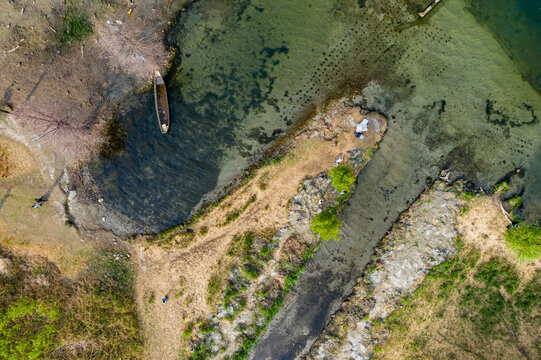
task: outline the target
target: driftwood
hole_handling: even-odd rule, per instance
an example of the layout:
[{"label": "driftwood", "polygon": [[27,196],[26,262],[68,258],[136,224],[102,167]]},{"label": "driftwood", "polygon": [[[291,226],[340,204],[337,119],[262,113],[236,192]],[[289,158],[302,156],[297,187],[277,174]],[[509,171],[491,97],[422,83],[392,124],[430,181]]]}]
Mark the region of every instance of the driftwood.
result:
[{"label": "driftwood", "polygon": [[493,200],[496,205],[500,208],[506,219],[511,225],[512,223],[512,221],[509,215],[505,209],[504,208],[501,200],[498,193],[493,196]]}]

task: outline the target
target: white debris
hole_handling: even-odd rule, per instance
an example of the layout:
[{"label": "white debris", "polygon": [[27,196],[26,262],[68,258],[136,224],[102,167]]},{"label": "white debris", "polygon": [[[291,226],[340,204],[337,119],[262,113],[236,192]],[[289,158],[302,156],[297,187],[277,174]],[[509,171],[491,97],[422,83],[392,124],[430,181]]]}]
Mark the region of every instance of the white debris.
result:
[{"label": "white debris", "polygon": [[144,56],[137,54],[135,54],[135,58],[138,60],[140,60],[144,62],[147,60]]},{"label": "white debris", "polygon": [[359,133],[368,131],[368,119],[365,118],[360,124],[357,124],[356,131],[357,132]]}]

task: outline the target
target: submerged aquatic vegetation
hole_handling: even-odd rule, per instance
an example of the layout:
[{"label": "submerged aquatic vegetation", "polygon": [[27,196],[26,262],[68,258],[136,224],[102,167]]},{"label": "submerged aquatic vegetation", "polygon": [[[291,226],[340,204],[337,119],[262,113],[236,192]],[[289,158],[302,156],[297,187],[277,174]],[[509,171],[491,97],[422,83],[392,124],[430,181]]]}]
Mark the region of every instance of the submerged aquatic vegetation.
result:
[{"label": "submerged aquatic vegetation", "polygon": [[100,150],[100,155],[106,159],[110,159],[115,157],[121,155],[125,148],[126,134],[125,129],[119,121],[117,117],[112,117],[106,124],[102,135],[104,139],[104,141]]}]

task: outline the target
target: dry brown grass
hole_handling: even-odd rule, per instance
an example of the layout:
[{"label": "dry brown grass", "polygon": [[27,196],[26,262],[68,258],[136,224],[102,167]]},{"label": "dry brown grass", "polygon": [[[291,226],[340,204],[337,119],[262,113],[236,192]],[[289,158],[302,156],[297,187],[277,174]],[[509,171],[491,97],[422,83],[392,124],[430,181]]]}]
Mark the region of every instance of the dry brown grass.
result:
[{"label": "dry brown grass", "polygon": [[0,136],[0,143],[9,150],[10,162],[14,164],[12,174],[0,183],[0,197],[11,187],[9,195],[5,200],[0,210],[0,238],[3,244],[20,255],[43,256],[56,263],[62,272],[68,276],[75,276],[85,265],[86,260],[91,252],[91,246],[83,241],[75,229],[66,225],[63,217],[65,196],[57,187],[52,192],[48,202],[38,209],[30,208],[36,198],[45,193],[55,180],[49,179],[45,180],[41,175],[38,161],[23,144]]},{"label": "dry brown grass", "polygon": [[15,141],[3,136],[0,136],[0,178],[5,179],[10,177],[14,177],[26,174],[35,166],[35,160],[27,148],[23,145]]},{"label": "dry brown grass", "polygon": [[[479,196],[466,204],[468,210],[459,218],[459,230],[464,247],[457,256],[445,262],[454,266],[428,277],[417,291],[403,302],[403,307],[390,316],[386,323],[390,330],[388,342],[376,350],[376,359],[404,359],[408,358],[431,359],[530,359],[541,357],[540,347],[541,331],[538,324],[541,308],[534,298],[532,305],[527,307],[522,305],[524,290],[530,288],[534,297],[539,295],[541,284],[539,260],[534,263],[526,264],[517,261],[513,253],[505,247],[504,236],[508,222],[495,201],[490,196]],[[478,276],[490,261],[500,264],[485,279]],[[507,287],[515,280],[516,290],[510,291]],[[497,282],[499,288],[487,285],[493,280]]]},{"label": "dry brown grass", "polygon": [[469,201],[466,205],[467,212],[459,218],[459,230],[461,237],[465,244],[475,247],[481,252],[482,259],[486,259],[496,256],[502,257],[511,263],[517,270],[522,281],[529,281],[535,274],[537,270],[541,270],[541,259],[528,263],[520,262],[515,255],[505,244],[505,234],[509,224],[495,199],[489,196],[481,196]]}]

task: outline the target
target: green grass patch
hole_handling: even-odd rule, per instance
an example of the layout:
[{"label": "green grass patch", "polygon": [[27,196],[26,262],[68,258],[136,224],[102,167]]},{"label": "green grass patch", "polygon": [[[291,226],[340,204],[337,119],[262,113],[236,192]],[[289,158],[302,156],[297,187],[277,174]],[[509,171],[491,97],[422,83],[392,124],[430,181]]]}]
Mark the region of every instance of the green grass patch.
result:
[{"label": "green grass patch", "polygon": [[506,244],[516,255],[519,260],[526,262],[533,261],[541,256],[541,228],[535,224],[528,226],[521,222],[516,225],[518,226],[511,226],[505,234]]},{"label": "green grass patch", "polygon": [[373,145],[367,152],[367,162],[373,155],[375,150]]},{"label": "green grass patch", "polygon": [[238,189],[240,189],[247,185],[250,181],[254,179],[256,175],[255,172],[251,172],[251,173],[243,178],[241,182],[238,186]]},{"label": "green grass patch", "polygon": [[240,349],[232,355],[231,360],[242,360],[247,359],[249,353],[253,348],[263,332],[282,307],[285,299],[289,292],[290,292],[300,276],[306,268],[307,262],[313,255],[317,247],[313,246],[306,249],[302,256],[303,261],[299,267],[286,277],[283,288],[279,296],[274,301],[270,307],[266,308],[259,306],[259,310],[264,319],[264,325],[260,327],[255,327],[255,334],[250,337],[244,337]]},{"label": "green grass patch", "polygon": [[510,212],[512,212],[519,208],[522,204],[523,200],[521,196],[517,195],[516,195],[506,200],[506,203],[510,206],[511,206]]},{"label": "green grass patch", "polygon": [[283,154],[267,161],[261,168],[264,168],[273,165],[277,165],[281,163],[285,158],[287,154]]},{"label": "green grass patch", "polygon": [[334,239],[338,240],[339,232],[340,234],[339,228],[342,224],[337,214],[337,208],[331,207],[318,214],[312,219],[311,226],[311,230],[315,233],[319,235],[324,242],[330,239]]},{"label": "green grass patch", "polygon": [[[29,261],[23,258],[10,256],[13,262],[12,276],[8,277],[0,276],[0,358],[7,359],[64,358],[64,346],[79,342],[92,343],[91,347],[80,350],[76,357],[84,359],[123,358],[140,359],[142,340],[140,336],[134,297],[134,265],[125,253],[119,249],[101,248],[95,251],[87,269],[82,271],[78,279],[64,279],[55,265],[42,259]],[[37,276],[49,285],[36,285]],[[4,257],[7,253],[0,246],[0,254]]]},{"label": "green grass patch", "polygon": [[199,235],[203,237],[204,236],[208,233],[209,230],[207,226],[202,226],[199,230]]},{"label": "green grass patch", "polygon": [[500,197],[501,196],[509,189],[509,184],[505,181],[504,181],[495,185],[494,189],[494,193],[499,193]]},{"label": "green grass patch", "polygon": [[226,216],[226,218],[222,226],[226,226],[231,223],[235,221],[241,214],[240,210],[233,210],[235,211],[228,212]]},{"label": "green grass patch", "polygon": [[473,198],[477,196],[477,194],[473,192],[468,192],[468,191],[464,189],[464,185],[462,181],[457,181],[453,186],[453,188],[455,192],[457,198],[464,201],[468,201],[473,199]]},{"label": "green grass patch", "polygon": [[183,336],[185,339],[189,339],[191,337],[193,330],[195,326],[195,323],[193,322],[191,322],[187,324],[183,332]]},{"label": "green grass patch", "polygon": [[[509,346],[517,358],[522,358],[527,353],[529,358],[538,358],[541,349],[527,338],[537,337],[535,332],[538,327],[538,315],[541,310],[541,272],[537,271],[533,279],[524,285],[520,283],[517,271],[513,265],[503,258],[497,257],[481,262],[479,252],[472,247],[464,246],[457,238],[457,254],[431,270],[419,288],[401,301],[401,306],[388,317],[384,324],[389,331],[388,341],[374,359],[389,358],[390,354],[404,358],[462,358],[469,354],[482,354],[488,358],[499,358],[498,350],[493,347],[495,336]],[[442,334],[445,334],[443,340],[448,341],[447,346],[442,347]]]},{"label": "green grass patch", "polygon": [[246,257],[243,263],[242,270],[243,274],[250,280],[254,280],[258,278],[262,271],[262,267],[258,260],[253,257],[249,256],[247,257]]},{"label": "green grass patch", "polygon": [[61,34],[61,43],[72,42],[81,42],[91,35],[93,31],[93,25],[88,16],[82,9],[82,5],[75,4],[75,1],[68,1],[68,3],[65,12],[61,18],[61,25],[62,29]]},{"label": "green grass patch", "polygon": [[7,308],[0,311],[0,357],[4,359],[33,359],[44,358],[43,354],[48,354],[55,348],[59,341],[56,335],[58,333],[60,324],[59,320],[60,314],[59,307],[52,304],[39,303],[38,301],[26,298],[22,298],[17,302],[10,304]]},{"label": "green grass patch", "polygon": [[215,301],[217,296],[221,289],[222,283],[222,278],[220,274],[216,273],[212,274],[209,280],[207,287],[207,303],[208,305],[212,305]]},{"label": "green grass patch", "polygon": [[251,251],[253,243],[255,237],[255,233],[251,232],[245,232],[242,236],[237,234],[233,238],[227,251],[227,255],[232,256],[238,256],[247,254]]},{"label": "green grass patch", "polygon": [[206,346],[204,342],[199,342],[201,343],[198,343],[193,351],[190,356],[190,359],[195,360],[203,360],[212,357],[213,353],[210,346]]},{"label": "green grass patch", "polygon": [[247,208],[257,200],[257,198],[255,194],[253,194],[243,206],[241,209],[236,209],[227,213],[226,218],[224,222],[221,226],[226,226],[231,223],[238,219],[241,214],[246,211]]},{"label": "green grass patch", "polygon": [[344,164],[339,164],[338,166],[334,167],[329,171],[329,175],[331,179],[333,185],[336,190],[341,193],[342,192],[348,193],[355,182],[356,178],[352,170],[348,165]]}]

